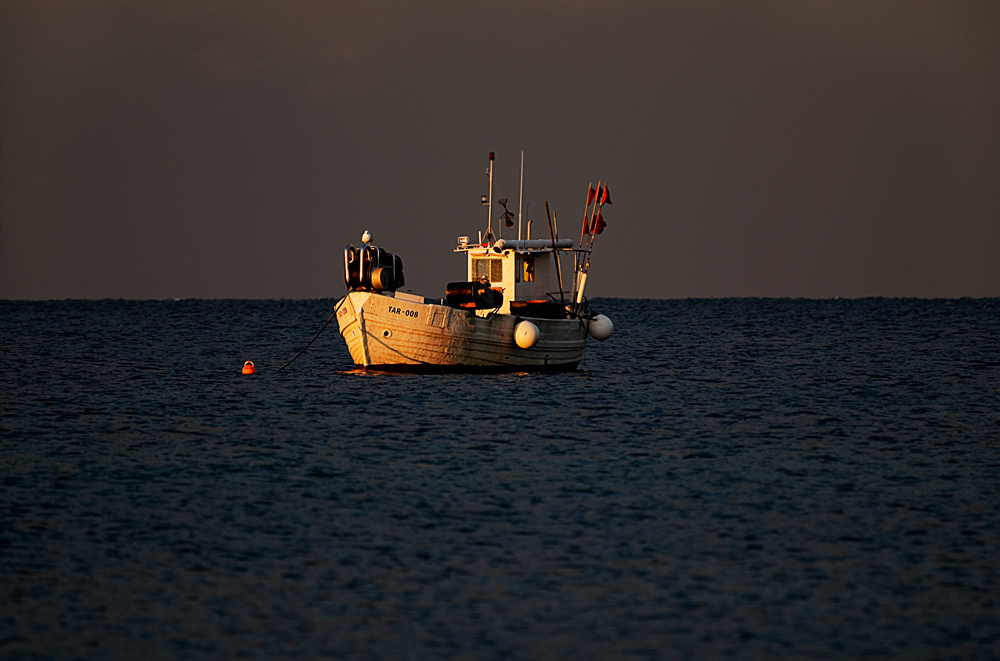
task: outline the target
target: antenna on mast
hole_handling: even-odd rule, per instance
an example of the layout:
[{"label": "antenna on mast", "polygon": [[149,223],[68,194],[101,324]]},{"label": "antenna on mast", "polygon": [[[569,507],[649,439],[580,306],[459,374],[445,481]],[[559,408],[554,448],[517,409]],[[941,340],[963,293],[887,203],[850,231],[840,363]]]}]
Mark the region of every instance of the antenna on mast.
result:
[{"label": "antenna on mast", "polygon": [[493,236],[492,233],[492,199],[493,177],[493,172],[494,152],[489,152],[489,166],[488,170],[489,180],[489,195],[487,199],[488,213],[488,220],[487,241],[491,241]]},{"label": "antenna on mast", "polygon": [[522,215],[521,210],[523,199],[523,181],[524,159],[524,152],[522,149],[521,156],[521,165],[520,180],[519,201],[518,224],[518,240],[521,240]]}]

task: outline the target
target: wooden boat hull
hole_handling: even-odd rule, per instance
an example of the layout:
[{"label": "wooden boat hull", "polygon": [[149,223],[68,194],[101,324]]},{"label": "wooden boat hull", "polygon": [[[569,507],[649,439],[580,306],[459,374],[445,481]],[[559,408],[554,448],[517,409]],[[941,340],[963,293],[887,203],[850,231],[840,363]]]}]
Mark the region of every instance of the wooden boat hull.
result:
[{"label": "wooden boat hull", "polygon": [[[582,358],[588,336],[587,319],[538,319],[505,314],[478,315],[472,310],[458,309],[439,304],[417,302],[378,293],[354,291],[347,294],[337,305],[338,325],[356,365],[366,369],[392,371],[554,371],[575,369]],[[539,328],[538,342],[527,350],[515,343],[515,326],[524,319],[529,320]]]}]

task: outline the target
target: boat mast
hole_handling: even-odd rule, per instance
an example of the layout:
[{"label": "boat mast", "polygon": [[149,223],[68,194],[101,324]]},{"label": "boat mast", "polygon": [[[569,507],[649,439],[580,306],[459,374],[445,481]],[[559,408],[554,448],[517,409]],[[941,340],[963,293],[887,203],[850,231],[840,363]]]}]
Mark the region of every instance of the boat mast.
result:
[{"label": "boat mast", "polygon": [[518,240],[522,239],[521,233],[522,221],[522,216],[521,211],[523,199],[523,176],[524,156],[524,152],[522,149],[521,156],[520,188],[519,191],[519,202],[518,225]]},{"label": "boat mast", "polygon": [[492,215],[492,208],[493,200],[492,196],[493,180],[493,172],[494,152],[489,152],[489,170],[488,168],[489,179],[488,216],[488,222],[487,239],[488,241],[492,239],[492,231],[491,227]]}]

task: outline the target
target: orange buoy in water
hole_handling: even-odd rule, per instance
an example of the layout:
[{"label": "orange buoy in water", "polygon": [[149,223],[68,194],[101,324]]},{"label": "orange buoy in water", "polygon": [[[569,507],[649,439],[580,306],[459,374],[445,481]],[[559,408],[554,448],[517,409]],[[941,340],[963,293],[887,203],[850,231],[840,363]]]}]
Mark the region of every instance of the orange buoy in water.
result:
[{"label": "orange buoy in water", "polygon": [[255,370],[254,363],[248,360],[245,363],[242,369],[242,374],[254,374]]}]

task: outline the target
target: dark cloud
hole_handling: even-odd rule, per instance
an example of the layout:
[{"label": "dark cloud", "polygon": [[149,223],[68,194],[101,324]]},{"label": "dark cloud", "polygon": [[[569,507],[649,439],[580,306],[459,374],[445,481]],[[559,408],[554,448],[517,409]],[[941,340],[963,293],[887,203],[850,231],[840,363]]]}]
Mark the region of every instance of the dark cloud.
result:
[{"label": "dark cloud", "polygon": [[483,230],[486,153],[497,152],[495,194],[517,199],[519,151],[525,150],[525,200],[538,221],[546,198],[557,211],[562,233],[577,238],[587,182],[610,180],[615,200],[595,254],[590,294],[620,296],[1000,296],[1000,13],[994,3],[880,2],[650,3],[509,2],[482,7],[455,2],[397,7],[395,3],[170,3],[6,2],[0,10],[0,297],[272,297],[340,295],[341,248],[369,227],[379,244],[403,256],[412,288],[431,295],[463,272],[463,261],[449,252],[456,236]]}]

